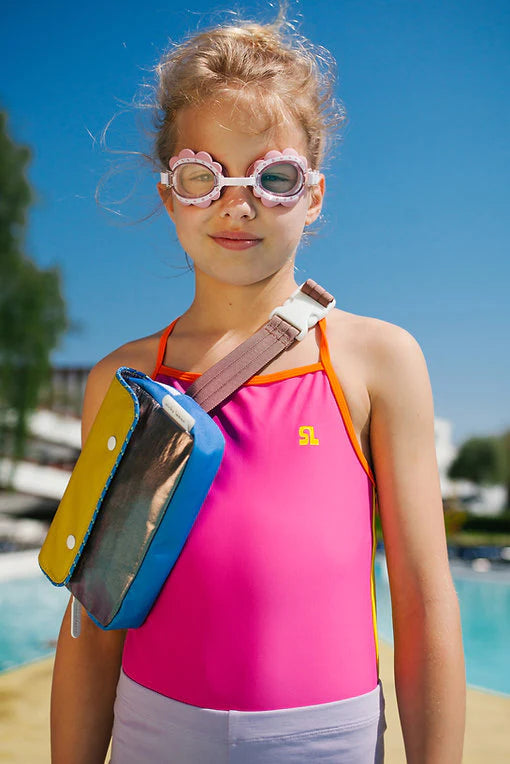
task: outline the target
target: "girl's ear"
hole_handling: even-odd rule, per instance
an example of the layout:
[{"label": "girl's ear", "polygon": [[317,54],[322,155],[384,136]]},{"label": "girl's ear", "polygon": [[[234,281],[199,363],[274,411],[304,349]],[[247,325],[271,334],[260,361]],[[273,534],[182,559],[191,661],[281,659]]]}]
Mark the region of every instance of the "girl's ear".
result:
[{"label": "girl's ear", "polygon": [[309,225],[315,221],[319,216],[321,212],[325,190],[325,177],[322,173],[320,176],[319,183],[311,187],[309,207],[305,219],[305,225]]},{"label": "girl's ear", "polygon": [[167,212],[174,223],[174,201],[171,189],[164,185],[160,182],[158,182],[157,185],[158,192]]}]

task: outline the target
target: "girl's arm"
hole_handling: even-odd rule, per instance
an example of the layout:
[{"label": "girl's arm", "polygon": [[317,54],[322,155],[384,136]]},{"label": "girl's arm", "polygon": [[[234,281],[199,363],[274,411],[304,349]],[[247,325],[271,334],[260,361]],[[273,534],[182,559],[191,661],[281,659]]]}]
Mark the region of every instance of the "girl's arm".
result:
[{"label": "girl's arm", "polygon": [[105,632],[95,625],[82,609],[81,635],[76,640],[70,636],[70,605],[67,606],[59,636],[53,676],[51,699],[51,764],[103,764],[108,750],[113,724],[113,707],[120,668],[125,631],[117,630]]},{"label": "girl's arm", "polygon": [[[113,721],[113,706],[120,669],[125,630],[104,631],[94,624],[82,607],[82,625],[80,637],[73,639],[70,634],[70,602],[64,616],[58,640],[53,677],[51,699],[51,742],[52,764],[103,764],[110,740]],[[83,406],[82,421],[82,445],[86,440],[94,419],[117,368],[123,364],[111,353],[93,368],[88,377]]]},{"label": "girl's arm", "polygon": [[370,439],[378,493],[378,500],[390,583],[393,617],[396,693],[408,764],[461,764],[465,723],[466,686],[459,604],[449,569],[440,485],[435,450],[433,400],[426,363],[418,343],[408,332],[392,324],[377,322],[372,346],[373,360],[369,389],[371,401]]}]

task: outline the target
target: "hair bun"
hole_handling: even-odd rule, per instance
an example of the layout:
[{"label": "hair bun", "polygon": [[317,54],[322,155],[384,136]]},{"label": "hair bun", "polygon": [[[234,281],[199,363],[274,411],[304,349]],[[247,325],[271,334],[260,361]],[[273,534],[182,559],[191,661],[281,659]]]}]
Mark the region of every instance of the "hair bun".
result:
[{"label": "hair bun", "polygon": [[249,21],[220,25],[190,36],[182,43],[172,46],[155,68],[159,79],[157,93],[157,115],[154,121],[157,133],[155,146],[160,165],[166,169],[169,160],[174,154],[177,141],[176,119],[180,109],[202,105],[212,98],[221,99],[235,92],[237,105],[253,115],[254,130],[258,129],[259,117],[266,117],[269,128],[292,121],[302,126],[307,142],[307,157],[310,167],[317,169],[322,165],[327,138],[346,120],[343,108],[334,98],[335,76],[335,61],[325,48],[315,46],[305,38],[295,33],[292,24],[285,20],[281,7],[278,17],[272,24],[261,24]]}]

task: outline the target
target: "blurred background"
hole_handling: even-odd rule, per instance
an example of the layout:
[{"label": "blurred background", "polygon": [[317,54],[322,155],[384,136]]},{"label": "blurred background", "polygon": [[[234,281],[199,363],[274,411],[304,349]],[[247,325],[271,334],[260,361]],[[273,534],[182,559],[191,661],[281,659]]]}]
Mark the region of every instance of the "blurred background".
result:
[{"label": "blurred background", "polygon": [[[468,683],[494,698],[510,699],[510,448],[509,259],[510,3],[497,0],[487,4],[470,0],[341,0],[333,6],[325,0],[293,0],[286,13],[298,32],[331,52],[337,67],[336,96],[348,118],[325,159],[326,195],[323,216],[312,228],[317,233],[297,251],[297,282],[312,277],[335,294],[339,308],[396,323],[415,335],[426,357],[434,395],[436,443],[451,567],[462,612]],[[153,69],[166,48],[189,33],[238,18],[270,22],[278,14],[276,3],[248,2],[230,7],[206,0],[182,5],[147,0],[142,6],[129,0],[75,5],[57,1],[42,5],[29,0],[4,4],[0,38],[4,64],[0,87],[0,671],[6,673],[52,652],[67,596],[41,579],[36,555],[80,451],[80,417],[86,377],[94,363],[123,343],[161,330],[190,305],[194,278],[155,188],[160,168],[150,161]],[[392,644],[391,611],[382,538],[378,527],[377,590],[380,637]]]}]

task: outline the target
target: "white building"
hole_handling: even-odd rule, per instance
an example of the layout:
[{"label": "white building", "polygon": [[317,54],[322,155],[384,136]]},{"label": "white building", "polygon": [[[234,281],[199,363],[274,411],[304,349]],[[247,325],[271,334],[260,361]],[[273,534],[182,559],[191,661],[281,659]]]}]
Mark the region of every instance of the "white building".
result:
[{"label": "white building", "polygon": [[446,474],[458,451],[452,440],[452,423],[448,420],[436,417],[434,421],[436,453],[440,477],[441,491],[443,499],[450,498],[459,498],[469,512],[479,515],[497,515],[503,510],[506,499],[506,486],[499,485],[481,486],[470,481],[458,479],[452,480]]}]

